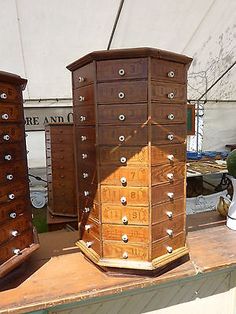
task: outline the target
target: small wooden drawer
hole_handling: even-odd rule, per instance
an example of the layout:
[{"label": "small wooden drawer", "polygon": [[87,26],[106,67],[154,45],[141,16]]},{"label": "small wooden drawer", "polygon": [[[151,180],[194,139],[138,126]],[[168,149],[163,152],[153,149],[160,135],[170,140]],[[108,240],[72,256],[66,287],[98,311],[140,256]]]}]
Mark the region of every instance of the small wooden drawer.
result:
[{"label": "small wooden drawer", "polygon": [[71,169],[61,170],[53,169],[53,177],[52,174],[48,174],[47,176],[47,180],[48,182],[52,182],[52,180],[58,181],[57,180],[61,181],[72,182],[76,181],[75,180],[75,176],[74,171],[71,171]]},{"label": "small wooden drawer", "polygon": [[99,147],[100,160],[100,164],[103,165],[139,165],[140,163],[143,165],[147,165],[148,163],[148,147],[145,146],[141,147],[110,147],[102,146],[104,147]]},{"label": "small wooden drawer", "polygon": [[80,235],[80,239],[83,239],[85,242],[87,239],[87,235],[91,235],[97,238],[98,239],[100,239],[101,229],[101,224],[92,219],[88,218],[88,220],[87,221],[83,221],[83,223],[80,223],[79,230]]},{"label": "small wooden drawer", "polygon": [[72,190],[74,189],[75,185],[73,178],[71,179],[73,180],[65,180],[65,178],[58,178],[53,180],[53,183],[48,182],[49,188],[53,188],[53,190],[59,190],[67,193],[72,194],[71,191]]},{"label": "small wooden drawer", "polygon": [[170,82],[186,83],[187,78],[186,75],[185,65],[180,63],[162,60],[152,58],[151,61],[151,79],[154,80],[158,80]]},{"label": "small wooden drawer", "polygon": [[28,247],[32,244],[34,243],[33,234],[33,233],[32,229],[30,229],[22,233],[20,237],[16,237],[4,244],[5,245],[0,246],[0,264],[2,264],[8,260],[9,259],[15,256],[17,259],[17,256],[21,254],[21,251]]},{"label": "small wooden drawer", "polygon": [[186,170],[185,163],[181,162],[173,165],[165,164],[166,165],[153,166],[151,169],[151,181],[152,185],[155,185],[165,183],[172,182],[180,180],[184,180],[186,174]]},{"label": "small wooden drawer", "polygon": [[151,200],[152,198],[152,203],[153,205],[156,204],[168,202],[172,202],[177,199],[180,198],[184,197],[185,187],[184,181],[183,180],[181,181],[176,181],[172,183],[165,184],[154,186],[152,187],[152,191],[151,193],[152,195]]},{"label": "small wooden drawer", "polygon": [[95,146],[87,146],[83,145],[83,146],[78,145],[77,150],[76,159],[78,163],[78,166],[82,164],[82,163],[91,164],[96,164],[96,150]]},{"label": "small wooden drawer", "polygon": [[103,241],[109,240],[119,241],[122,243],[129,243],[133,242],[137,243],[148,242],[149,238],[149,227],[147,226],[130,226],[111,224],[103,224],[102,227],[102,235]]},{"label": "small wooden drawer", "polygon": [[98,123],[103,124],[123,125],[130,124],[142,124],[147,123],[147,104],[136,104],[130,105],[124,104],[120,105],[118,104],[117,104],[109,106],[107,105],[99,105],[98,108]]},{"label": "small wooden drawer", "polygon": [[182,215],[178,215],[174,217],[170,220],[169,219],[163,222],[157,223],[159,224],[152,225],[151,234],[152,232],[152,242],[159,240],[167,236],[170,238],[172,238],[176,235],[180,233],[185,231],[185,216],[183,213]]},{"label": "small wooden drawer", "polygon": [[29,200],[22,198],[23,199],[19,199],[14,202],[6,204],[1,204],[0,207],[0,224],[2,224],[8,220],[16,221],[14,220],[25,212],[28,212],[30,207]]},{"label": "small wooden drawer", "polygon": [[72,135],[60,133],[56,134],[51,135],[53,134],[46,133],[45,136],[46,141],[49,143],[51,143],[51,145],[55,144],[59,144],[65,146],[63,145],[68,145],[68,142],[71,142],[71,137]]},{"label": "small wooden drawer", "polygon": [[184,144],[171,144],[167,145],[163,145],[153,146],[151,148],[151,163],[152,165],[156,165],[165,164],[174,165],[179,162],[185,162],[186,160],[186,145]]},{"label": "small wooden drawer", "polygon": [[153,125],[151,126],[152,130],[152,144],[181,144],[186,142],[186,125],[184,124],[174,125],[168,124],[170,125]]},{"label": "small wooden drawer", "polygon": [[75,125],[95,125],[95,107],[94,105],[90,106],[92,105],[85,106],[77,105],[75,106],[74,107],[74,120],[73,120]]},{"label": "small wooden drawer", "polygon": [[21,87],[17,88],[17,86],[1,82],[0,85],[0,103],[3,102],[18,102],[22,100],[21,91]]},{"label": "small wooden drawer", "polygon": [[148,245],[138,244],[121,243],[117,241],[104,241],[103,244],[103,257],[106,258],[110,258],[126,260],[128,264],[130,260],[147,261],[149,256],[149,254]]},{"label": "small wooden drawer", "polygon": [[96,238],[96,237],[91,234],[85,234],[83,239],[78,242],[82,243],[85,247],[86,246],[88,250],[90,249],[94,251],[98,254],[101,255],[101,246],[102,248],[100,240]]},{"label": "small wooden drawer", "polygon": [[91,85],[82,87],[74,90],[73,93],[73,102],[74,106],[83,105],[93,105],[94,103],[94,86],[93,84]]},{"label": "small wooden drawer", "polygon": [[93,201],[98,201],[99,197],[99,194],[97,184],[85,183],[78,182],[79,194],[79,198],[87,198],[95,200]]},{"label": "small wooden drawer", "polygon": [[80,186],[88,184],[96,184],[98,180],[97,179],[97,170],[94,164],[84,163],[78,165],[78,169],[77,173],[78,173],[77,179],[79,183]]},{"label": "small wooden drawer", "polygon": [[127,146],[136,145],[140,146],[145,145],[148,143],[148,135],[147,137],[148,130],[147,126],[141,125],[131,126],[127,126],[123,127],[119,126],[113,127],[115,126],[108,126],[100,125],[98,130],[99,134],[98,140],[100,145],[120,145]]},{"label": "small wooden drawer", "polygon": [[162,222],[168,220],[172,221],[175,217],[181,214],[184,214],[185,212],[185,199],[183,198],[179,198],[181,199],[176,199],[171,202],[163,203],[158,205],[154,205],[152,208],[152,216],[151,214],[152,220],[152,224],[154,224]]},{"label": "small wooden drawer", "polygon": [[147,70],[148,66],[146,58],[135,58],[133,59],[124,59],[112,60],[98,61],[97,64],[97,80],[100,81],[118,80],[143,78],[147,78]]},{"label": "small wooden drawer", "polygon": [[89,126],[91,127],[76,127],[75,130],[77,142],[77,144],[81,149],[82,147],[82,145],[93,144],[95,144],[96,137],[95,132],[95,127]]},{"label": "small wooden drawer", "polygon": [[151,108],[151,123],[156,124],[165,124],[186,123],[186,120],[187,108],[185,104],[166,104],[152,103]]},{"label": "small wooden drawer", "polygon": [[128,188],[124,187],[106,186],[101,186],[101,202],[104,203],[115,204],[123,206],[146,206],[148,205],[149,197],[148,188],[146,187],[132,187]]},{"label": "small wooden drawer", "polygon": [[147,167],[123,166],[119,167],[115,166],[102,166],[104,167],[100,167],[100,180],[101,184],[106,185],[127,186],[127,187],[134,186],[148,186],[149,178],[148,173],[149,175],[149,168]]},{"label": "small wooden drawer", "polygon": [[19,122],[23,121],[23,113],[22,108],[20,104],[5,103],[0,105],[0,124],[1,122],[5,123],[10,122],[8,123],[15,122]]},{"label": "small wooden drawer", "polygon": [[24,160],[26,159],[25,146],[23,143],[22,145],[19,143],[9,144],[5,143],[7,144],[1,144],[0,149],[0,163],[2,168],[4,164],[8,165],[7,164],[11,165],[16,162],[20,160]]},{"label": "small wooden drawer", "polygon": [[[97,204],[91,200],[90,204],[86,203],[85,204],[79,200],[79,211],[78,209],[79,217],[79,221],[81,221],[81,223],[87,222],[89,218],[94,219],[98,222],[99,222],[99,205]],[[84,206],[81,206],[82,205]]]},{"label": "small wooden drawer", "polygon": [[45,129],[45,134],[48,134],[54,138],[54,136],[60,136],[67,135],[70,139],[70,137],[72,133],[73,128],[73,124],[62,124],[58,123],[60,124],[51,124],[46,126]]},{"label": "small wooden drawer", "polygon": [[157,82],[153,81],[151,84],[151,97],[152,101],[158,101],[175,103],[176,102],[186,102],[186,87],[185,85],[177,84],[171,84],[163,82]]},{"label": "small wooden drawer", "polygon": [[1,187],[0,192],[0,204],[5,202],[8,203],[12,202],[20,197],[24,195],[27,195],[28,191],[28,180],[24,179],[26,180],[22,180],[21,183],[17,183],[13,185],[6,185]]},{"label": "small wooden drawer", "polygon": [[28,179],[26,162],[24,161],[18,161],[18,162],[11,164],[6,164],[0,167],[0,185],[11,184],[13,185],[21,180],[26,180]]},{"label": "small wooden drawer", "polygon": [[134,103],[147,102],[147,81],[133,81],[125,82],[121,81],[123,82],[109,83],[99,83],[97,89],[98,104],[107,104],[124,103],[122,104]]},{"label": "small wooden drawer", "polygon": [[29,216],[30,215],[20,215],[20,216],[14,219],[8,221],[8,222],[1,226],[0,231],[0,245],[1,245],[5,242],[6,242],[15,237],[17,237],[21,236],[22,232],[26,231],[27,229],[32,228],[31,219]]},{"label": "small wooden drawer", "polygon": [[73,88],[75,89],[82,86],[88,85],[94,82],[94,75],[95,71],[93,62],[88,64],[72,72]]},{"label": "small wooden drawer", "polygon": [[0,144],[12,143],[17,142],[22,142],[25,137],[24,128],[23,129],[22,125],[18,125],[14,124],[14,125],[1,124],[0,127]]},{"label": "small wooden drawer", "polygon": [[170,255],[175,252],[176,249],[181,248],[185,246],[185,233],[181,233],[172,238],[167,237],[162,239],[163,240],[157,241],[152,243],[152,251],[151,256],[152,254],[152,259],[157,258],[159,257],[167,254]]},{"label": "small wooden drawer", "polygon": [[102,207],[102,222],[105,223],[114,223],[126,225],[148,225],[149,221],[149,209],[148,207],[128,206],[124,206],[108,204],[103,204]]}]

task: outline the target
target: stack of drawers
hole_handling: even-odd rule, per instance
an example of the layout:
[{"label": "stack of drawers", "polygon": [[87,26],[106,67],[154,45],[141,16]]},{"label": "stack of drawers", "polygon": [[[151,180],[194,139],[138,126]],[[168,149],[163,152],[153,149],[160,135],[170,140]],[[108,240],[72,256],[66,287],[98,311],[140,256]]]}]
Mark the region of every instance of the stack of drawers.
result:
[{"label": "stack of drawers", "polygon": [[107,267],[119,267],[150,270],[163,266],[188,254],[185,242],[185,198],[186,172],[185,165],[186,143],[186,94],[187,72],[191,59],[181,55],[148,48],[94,52],[71,64],[68,68],[72,70],[75,131],[75,139],[77,156],[78,207],[80,226],[80,240],[77,244],[85,254],[99,265]]},{"label": "stack of drawers", "polygon": [[46,155],[47,171],[48,193],[48,208],[51,214],[54,215],[69,217],[77,217],[76,199],[75,182],[74,150],[73,137],[73,124],[65,123],[55,123],[53,124],[48,124],[45,128]]},{"label": "stack of drawers", "polygon": [[27,81],[15,75],[4,72],[0,72],[0,278],[23,261],[33,251],[38,248],[35,238],[32,223],[30,205],[28,175],[25,140],[24,124],[22,100],[22,90],[25,86]]}]

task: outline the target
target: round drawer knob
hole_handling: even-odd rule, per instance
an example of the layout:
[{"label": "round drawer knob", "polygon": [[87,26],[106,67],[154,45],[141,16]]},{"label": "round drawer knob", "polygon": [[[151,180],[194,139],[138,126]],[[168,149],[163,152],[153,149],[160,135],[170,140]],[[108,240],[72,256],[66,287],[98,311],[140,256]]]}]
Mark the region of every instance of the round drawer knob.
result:
[{"label": "round drawer knob", "polygon": [[127,224],[128,223],[128,219],[127,216],[123,216],[122,218],[122,222],[123,224]]},{"label": "round drawer knob", "polygon": [[84,213],[89,213],[90,212],[90,208],[89,207],[85,207],[83,210]]},{"label": "round drawer knob", "polygon": [[127,200],[126,201],[126,197],[123,196],[123,198],[122,196],[120,200],[122,204],[126,204]]},{"label": "round drawer knob", "polygon": [[86,117],[81,115],[80,118],[81,123],[82,122],[86,120]]},{"label": "round drawer knob", "polygon": [[88,196],[90,194],[89,191],[84,191],[84,196]]},{"label": "round drawer knob", "polygon": [[3,136],[3,138],[5,141],[9,141],[10,140],[10,136],[7,134]]},{"label": "round drawer knob", "polygon": [[169,71],[167,75],[169,76],[167,77],[173,78],[175,76],[175,72],[173,71]]},{"label": "round drawer knob", "polygon": [[175,117],[173,113],[172,113],[168,115],[168,119],[170,120],[174,120]]},{"label": "round drawer knob", "polygon": [[87,159],[88,157],[89,156],[85,153],[82,154],[82,159]]},{"label": "round drawer knob", "polygon": [[170,199],[173,199],[174,197],[174,193],[172,192],[168,192],[167,195]]},{"label": "round drawer knob", "polygon": [[1,99],[7,99],[7,94],[5,93],[1,93],[0,96]]},{"label": "round drawer knob", "polygon": [[91,227],[91,225],[87,224],[89,225],[85,225],[85,230],[88,231]]},{"label": "round drawer knob", "polygon": [[11,233],[13,237],[15,237],[20,233],[16,230],[13,230]]},{"label": "round drawer knob", "polygon": [[170,220],[171,219],[173,218],[173,214],[172,211],[167,211],[166,214]]},{"label": "round drawer knob", "polygon": [[125,141],[125,136],[121,135],[120,137],[119,135],[119,141],[121,142]]},{"label": "round drawer knob", "polygon": [[21,254],[21,250],[17,248],[15,249],[13,249],[13,254],[16,255],[20,255]]},{"label": "round drawer knob", "polygon": [[127,158],[125,157],[121,157],[120,160],[121,163],[126,163],[127,162]]},{"label": "round drawer knob", "polygon": [[167,229],[166,232],[171,238],[173,235],[173,230],[171,229]]},{"label": "round drawer knob", "polygon": [[124,92],[119,92],[118,95],[119,99],[124,99],[125,97],[125,96]]},{"label": "round drawer knob", "polygon": [[1,116],[3,120],[8,120],[9,119],[9,115],[5,113],[6,114],[2,114],[2,116]]},{"label": "round drawer knob", "polygon": [[174,177],[173,173],[168,173],[167,176],[168,179],[172,181],[174,178]]},{"label": "round drawer knob", "polygon": [[167,95],[167,96],[169,99],[173,99],[175,96],[176,95],[172,92]]},{"label": "round drawer knob", "polygon": [[11,181],[12,179],[13,181],[13,177],[14,178],[12,174],[7,174],[9,175],[6,175],[7,180]]},{"label": "round drawer knob", "polygon": [[18,215],[14,212],[11,212],[9,215],[9,216],[11,219],[15,219],[17,216]]},{"label": "round drawer knob", "polygon": [[86,247],[89,248],[92,246],[92,242],[86,242]]},{"label": "round drawer knob", "polygon": [[167,139],[168,137],[168,140],[172,141],[174,139],[174,135],[172,134],[168,134]]},{"label": "round drawer knob", "polygon": [[15,197],[16,196],[12,193],[8,195],[8,198],[11,200],[13,200]]},{"label": "round drawer knob", "polygon": [[125,74],[125,70],[123,69],[119,69],[118,73],[119,73],[120,76],[124,76]]},{"label": "round drawer knob", "polygon": [[173,161],[174,159],[174,155],[169,155],[167,156],[168,160]]},{"label": "round drawer knob", "polygon": [[172,253],[173,252],[173,248],[171,246],[167,246],[167,248],[166,248],[168,253]]},{"label": "round drawer knob", "polygon": [[87,137],[85,136],[81,136],[81,141],[86,141],[87,139]]},{"label": "round drawer knob", "polygon": [[83,176],[84,179],[88,177],[88,173],[85,173],[84,171]]},{"label": "round drawer knob", "polygon": [[125,234],[122,235],[122,239],[124,242],[128,242],[128,236]]},{"label": "round drawer knob", "polygon": [[121,177],[120,181],[122,184],[126,184],[127,182],[127,181],[126,177]]},{"label": "round drawer knob", "polygon": [[124,114],[120,114],[119,116],[119,120],[122,121],[124,121],[126,117],[125,116]]},{"label": "round drawer knob", "polygon": [[84,102],[85,98],[84,96],[79,96],[79,100],[80,102]]},{"label": "round drawer knob", "polygon": [[9,161],[13,158],[12,157],[9,153],[8,155],[5,155],[4,158],[5,160]]},{"label": "round drawer knob", "polygon": [[78,80],[80,84],[81,83],[85,81],[85,78],[80,76],[79,78],[78,76]]},{"label": "round drawer knob", "polygon": [[128,253],[126,252],[124,252],[122,256],[124,258],[122,259],[127,259],[128,257]]}]

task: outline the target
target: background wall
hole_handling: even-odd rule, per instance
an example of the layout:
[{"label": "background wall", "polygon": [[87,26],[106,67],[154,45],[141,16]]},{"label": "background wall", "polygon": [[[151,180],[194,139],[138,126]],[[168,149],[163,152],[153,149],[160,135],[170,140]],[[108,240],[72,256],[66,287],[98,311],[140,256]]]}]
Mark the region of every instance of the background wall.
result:
[{"label": "background wall", "polygon": [[[0,0],[1,9],[0,14],[0,69],[16,73],[28,79],[27,89],[24,93],[25,105],[32,104],[31,100],[40,101],[41,107],[46,99],[58,98],[59,105],[61,98],[68,98],[68,105],[71,105],[71,83],[70,74],[66,67],[71,62],[94,50],[106,49],[108,44],[118,9],[120,4],[120,0],[50,0]],[[169,50],[188,55],[194,58],[189,73],[188,99],[197,100],[217,78],[235,62],[236,40],[236,0],[146,0],[124,0],[123,6],[116,30],[110,48],[135,47],[146,46]],[[235,66],[203,99],[208,100],[215,100],[204,104],[204,111],[203,150],[224,150],[225,143],[236,143],[236,127],[235,123],[236,109],[236,87],[234,83],[236,79],[236,69]],[[29,167],[45,167],[44,138],[43,132],[30,132],[27,140],[29,152]]]}]

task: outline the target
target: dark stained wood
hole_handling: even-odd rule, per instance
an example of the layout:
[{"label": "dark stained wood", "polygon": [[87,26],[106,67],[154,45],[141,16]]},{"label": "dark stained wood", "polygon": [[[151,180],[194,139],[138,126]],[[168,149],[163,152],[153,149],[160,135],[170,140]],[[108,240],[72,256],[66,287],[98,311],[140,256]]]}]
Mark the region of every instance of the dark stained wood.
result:
[{"label": "dark stained wood", "polygon": [[185,163],[183,163],[179,162],[178,164],[174,165],[168,165],[168,164],[157,166],[153,166],[151,169],[151,176],[152,184],[155,185],[169,182],[173,182],[177,180],[184,180],[186,172],[186,167]]},{"label": "dark stained wood", "polygon": [[184,64],[178,63],[179,62],[174,62],[152,58],[151,61],[151,79],[153,80],[162,81],[166,81],[170,83],[175,82],[182,83],[186,83],[187,79],[187,77]]},{"label": "dark stained wood", "polygon": [[0,144],[3,145],[1,144],[11,143],[22,142],[24,141],[25,135],[22,125],[17,125],[13,124],[13,125],[6,124],[1,123],[0,126]]},{"label": "dark stained wood", "polygon": [[79,68],[73,72],[73,80],[74,84],[73,87],[74,89],[79,88],[79,87],[88,85],[94,82],[95,79],[94,74],[94,65],[92,62],[88,64],[80,68]]},{"label": "dark stained wood", "polygon": [[175,125],[173,124],[169,124],[167,125],[153,125],[151,126],[152,130],[152,140],[153,144],[171,144],[169,143],[178,144],[182,144],[186,142],[186,125],[184,124]]},{"label": "dark stained wood", "polygon": [[148,226],[133,226],[125,225],[107,224],[103,224],[102,229],[102,236],[103,240],[114,241],[119,241],[122,243],[128,243],[130,244],[131,242],[138,243],[148,243],[149,237],[149,231],[150,233]]},{"label": "dark stained wood", "polygon": [[79,104],[74,106],[73,114],[73,118],[75,125],[95,125],[95,110],[93,105],[89,105],[83,106]]},{"label": "dark stained wood", "polygon": [[152,203],[153,205],[166,202],[170,203],[179,198],[185,197],[184,196],[184,185],[185,185],[183,180],[179,181],[176,181],[172,183],[170,183],[154,186],[152,188]]},{"label": "dark stained wood", "polygon": [[173,103],[179,102],[181,103],[186,102],[186,86],[181,84],[173,84],[175,83],[170,84],[166,82],[159,82],[153,81],[151,84],[151,99],[154,101],[160,101],[164,102]]},{"label": "dark stained wood", "polygon": [[[92,105],[94,100],[94,85],[88,85],[74,90],[73,93],[73,101],[75,106],[82,105]],[[75,122],[76,124],[76,121]]]},{"label": "dark stained wood", "polygon": [[180,145],[178,144],[170,144],[166,145],[160,145],[152,146],[151,149],[151,159],[152,165],[168,164],[173,166],[177,163],[186,161],[186,145],[184,144]]},{"label": "dark stained wood", "polygon": [[154,224],[162,222],[167,220],[167,219],[171,220],[175,218],[177,215],[186,213],[185,212],[185,199],[183,198],[179,198],[181,199],[176,199],[171,202],[163,203],[158,205],[154,205],[152,208],[152,224]]},{"label": "dark stained wood", "polygon": [[182,123],[186,123],[186,109],[185,105],[181,104],[166,104],[152,103],[151,108],[151,122],[154,124],[167,124],[167,123],[171,124]]}]

